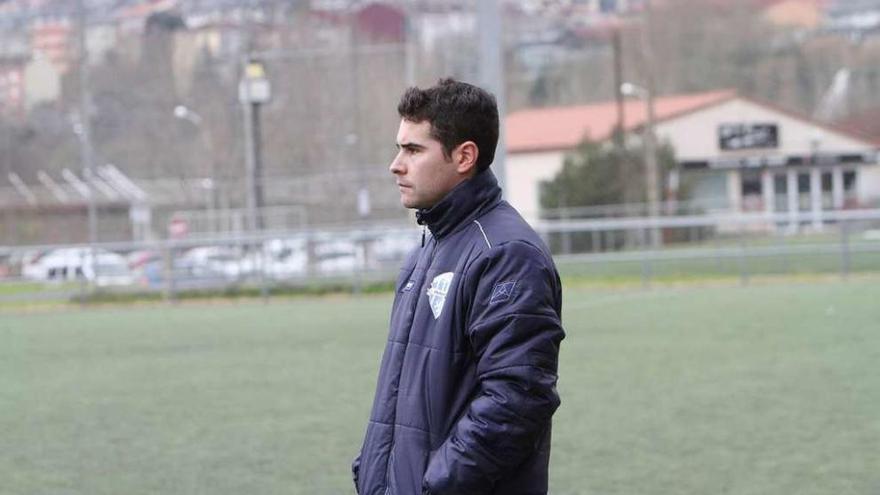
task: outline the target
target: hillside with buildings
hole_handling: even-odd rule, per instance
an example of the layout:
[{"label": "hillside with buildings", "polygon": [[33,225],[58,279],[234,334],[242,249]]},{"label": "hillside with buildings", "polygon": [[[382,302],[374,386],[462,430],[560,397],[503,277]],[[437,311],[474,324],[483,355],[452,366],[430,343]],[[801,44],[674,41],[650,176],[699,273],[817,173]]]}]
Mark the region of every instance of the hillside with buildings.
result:
[{"label": "hillside with buildings", "polygon": [[[83,4],[66,0],[0,0],[0,184],[4,200],[24,212],[50,206],[68,214],[84,204],[76,186],[83,181],[83,119],[88,119],[87,138],[97,166],[111,165],[149,197],[155,223],[162,224],[172,213],[213,207],[238,208],[245,204],[244,113],[237,94],[246,56],[261,60],[272,87],[272,99],[261,108],[262,184],[265,206],[307,212],[311,222],[344,222],[364,217],[363,196],[370,198],[367,218],[399,218],[396,200],[383,193],[396,125],[396,98],[407,85],[431,83],[445,74],[471,81],[479,81],[478,19],[472,2],[440,0],[366,2],[334,0],[84,0]],[[648,11],[644,0],[501,1],[506,104],[509,111],[614,101],[619,82],[652,83],[656,95],[691,94],[728,88],[830,124],[838,124],[869,141],[880,137],[870,116],[880,105],[880,1],[789,0],[655,0]],[[101,196],[106,211],[126,211],[133,198],[119,191]],[[328,206],[326,197],[339,198]]]}]

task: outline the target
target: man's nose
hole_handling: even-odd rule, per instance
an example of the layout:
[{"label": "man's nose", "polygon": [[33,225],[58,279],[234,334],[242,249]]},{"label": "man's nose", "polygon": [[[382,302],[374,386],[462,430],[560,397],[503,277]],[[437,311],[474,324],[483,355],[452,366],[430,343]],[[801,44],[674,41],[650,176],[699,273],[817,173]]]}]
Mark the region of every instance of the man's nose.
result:
[{"label": "man's nose", "polygon": [[392,174],[398,175],[403,173],[404,169],[401,163],[400,158],[400,154],[398,153],[391,162],[389,166],[389,169]]}]

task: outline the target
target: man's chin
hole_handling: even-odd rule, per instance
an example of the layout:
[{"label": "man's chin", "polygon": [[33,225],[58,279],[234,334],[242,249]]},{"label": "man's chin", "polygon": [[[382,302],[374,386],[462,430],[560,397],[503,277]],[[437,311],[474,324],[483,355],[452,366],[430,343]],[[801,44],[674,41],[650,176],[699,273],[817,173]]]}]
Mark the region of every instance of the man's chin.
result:
[{"label": "man's chin", "polygon": [[408,198],[408,197],[402,195],[400,199],[401,204],[406,208],[411,209],[418,209],[420,208],[416,201],[412,198]]}]

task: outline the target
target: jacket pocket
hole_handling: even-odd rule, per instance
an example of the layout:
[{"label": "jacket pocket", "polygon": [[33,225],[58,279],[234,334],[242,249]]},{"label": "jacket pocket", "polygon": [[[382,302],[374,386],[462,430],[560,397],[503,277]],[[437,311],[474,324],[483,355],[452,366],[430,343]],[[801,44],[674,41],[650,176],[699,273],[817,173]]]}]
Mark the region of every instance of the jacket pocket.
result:
[{"label": "jacket pocket", "polygon": [[394,487],[395,483],[394,468],[394,456],[393,445],[389,453],[388,461],[387,465],[385,481],[386,487],[384,494],[387,495],[394,495],[395,493]]},{"label": "jacket pocket", "polygon": [[358,484],[361,456],[362,455],[358,454],[351,464],[352,477],[355,488],[355,493],[360,493]]}]

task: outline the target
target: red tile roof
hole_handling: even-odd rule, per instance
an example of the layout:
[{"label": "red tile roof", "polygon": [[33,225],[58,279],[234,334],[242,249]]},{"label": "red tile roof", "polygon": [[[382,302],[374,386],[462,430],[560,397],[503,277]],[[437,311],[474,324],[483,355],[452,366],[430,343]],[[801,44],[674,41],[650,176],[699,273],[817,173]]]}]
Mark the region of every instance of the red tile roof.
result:
[{"label": "red tile roof", "polygon": [[[610,138],[617,121],[617,110],[615,101],[611,101],[580,106],[531,109],[510,113],[506,120],[506,135],[507,149],[510,153],[573,149],[586,138],[595,141],[600,141]],[[657,123],[726,101],[736,96],[735,90],[722,90],[704,93],[659,97],[655,99],[655,114]],[[645,124],[646,114],[644,101],[637,99],[627,99],[624,104],[625,122],[624,128],[629,132]]]},{"label": "red tile roof", "polygon": [[880,106],[866,109],[844,118],[843,120],[836,122],[837,126],[866,139],[876,146],[880,146]]}]

